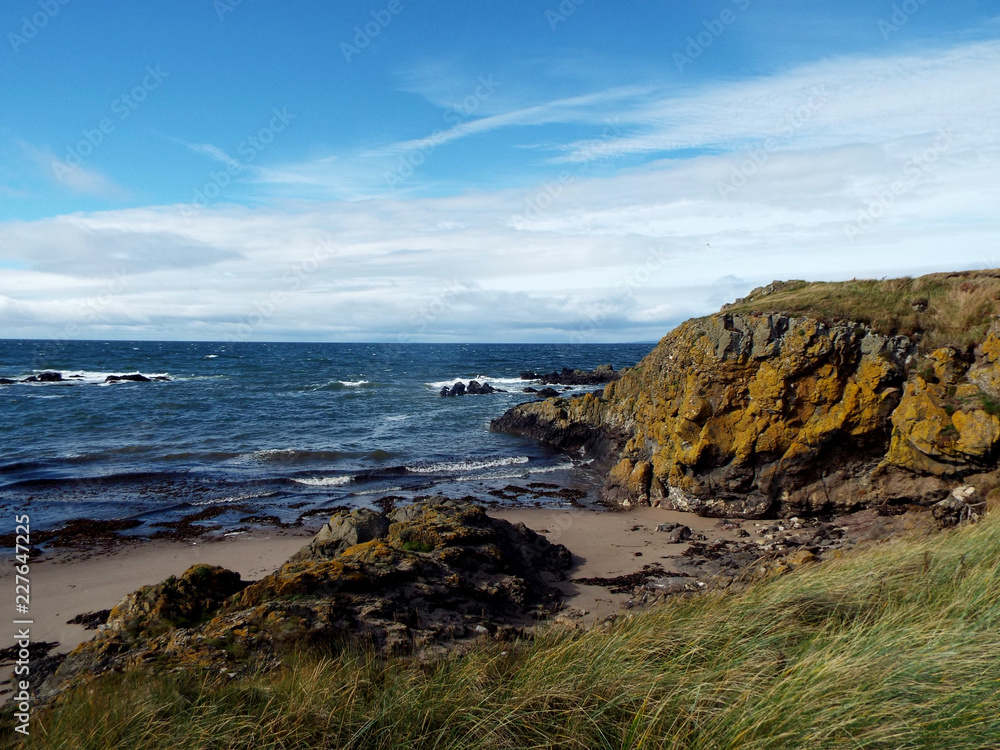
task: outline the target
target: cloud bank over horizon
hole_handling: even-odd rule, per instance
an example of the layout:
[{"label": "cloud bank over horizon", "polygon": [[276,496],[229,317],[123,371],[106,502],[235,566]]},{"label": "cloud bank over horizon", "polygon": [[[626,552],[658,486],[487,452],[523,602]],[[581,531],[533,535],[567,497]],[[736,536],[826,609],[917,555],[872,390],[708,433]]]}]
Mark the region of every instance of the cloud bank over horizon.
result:
[{"label": "cloud bank over horizon", "polygon": [[[510,74],[461,76],[443,62],[392,69],[401,95],[422,101],[421,126],[388,120],[362,139],[323,140],[308,130],[309,111],[291,103],[260,110],[250,136],[214,139],[147,121],[145,128],[164,151],[163,183],[175,179],[167,162],[192,159],[172,190],[157,184],[157,172],[137,178],[129,165],[116,170],[111,148],[126,147],[126,121],[111,128],[94,157],[58,174],[65,149],[23,133],[11,135],[9,152],[23,159],[19,172],[0,169],[0,201],[8,205],[0,224],[0,336],[32,338],[247,340],[581,342],[654,341],[687,317],[705,314],[773,279],[838,280],[1000,267],[1000,44],[989,24],[947,40],[861,50],[821,50],[810,59],[776,61],[771,70],[742,76],[692,72],[713,54],[735,60],[741,17],[685,70],[635,74],[631,85],[579,66],[573,92],[537,89],[537,81]],[[585,30],[585,4],[564,25]],[[162,94],[184,73],[176,69],[149,98]]]}]

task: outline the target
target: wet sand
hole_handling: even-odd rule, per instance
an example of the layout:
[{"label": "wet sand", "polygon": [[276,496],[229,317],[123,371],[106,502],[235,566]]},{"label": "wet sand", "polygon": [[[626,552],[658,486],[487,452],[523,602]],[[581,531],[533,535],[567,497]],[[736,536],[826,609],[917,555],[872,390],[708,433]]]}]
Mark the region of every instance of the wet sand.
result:
[{"label": "wet sand", "polygon": [[621,605],[631,597],[627,594],[612,594],[603,586],[574,583],[572,579],[601,577],[608,578],[635,573],[647,565],[659,562],[667,572],[671,570],[670,558],[681,553],[688,547],[688,543],[668,544],[664,533],[655,531],[659,524],[676,523],[686,525],[695,533],[702,532],[709,540],[735,538],[733,531],[723,531],[717,527],[717,519],[704,518],[688,513],[645,507],[626,510],[601,512],[581,509],[541,508],[519,508],[489,511],[491,515],[514,523],[522,522],[529,528],[546,536],[550,541],[565,545],[573,554],[574,564],[565,581],[557,584],[565,593],[564,616],[557,619],[588,625],[621,611]]}]

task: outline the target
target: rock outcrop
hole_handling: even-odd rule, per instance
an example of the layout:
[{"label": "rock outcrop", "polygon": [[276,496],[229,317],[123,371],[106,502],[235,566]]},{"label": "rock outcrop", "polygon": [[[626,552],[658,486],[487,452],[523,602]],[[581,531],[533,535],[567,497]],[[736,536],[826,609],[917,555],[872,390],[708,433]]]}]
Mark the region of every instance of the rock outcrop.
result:
[{"label": "rock outcrop", "polygon": [[383,515],[368,510],[340,511],[309,545],[272,574],[255,583],[244,583],[236,573],[212,566],[194,566],[182,576],[132,593],[111,611],[107,624],[97,637],[74,650],[39,692],[43,697],[53,695],[67,685],[105,672],[149,667],[231,673],[278,664],[284,655],[299,646],[320,645],[333,649],[355,638],[392,652],[429,647],[435,643],[525,626],[557,605],[562,594],[550,584],[563,578],[572,561],[569,551],[524,527],[491,518],[477,505],[441,498],[430,498]]},{"label": "rock outcrop", "polygon": [[932,504],[944,499],[966,476],[996,470],[1000,432],[1000,324],[995,323],[976,350],[937,349],[923,356],[912,338],[882,334],[863,324],[763,313],[723,313],[686,322],[667,335],[647,357],[601,393],[522,404],[493,422],[493,430],[530,436],[566,450],[580,450],[604,462],[609,470],[603,492],[608,501],[624,505],[649,504],[712,516],[753,517],[833,513],[894,503]]},{"label": "rock outcrop", "polygon": [[440,397],[452,397],[468,395],[486,395],[494,393],[502,393],[506,391],[494,387],[487,382],[481,383],[475,380],[471,380],[467,386],[460,381],[456,382],[452,387],[443,386],[439,393]]},{"label": "rock outcrop", "polygon": [[611,364],[598,365],[593,371],[588,371],[564,367],[561,371],[556,371],[546,374],[540,374],[533,372],[525,372],[520,374],[521,380],[536,380],[544,385],[599,385],[617,380],[623,372],[615,371]]}]

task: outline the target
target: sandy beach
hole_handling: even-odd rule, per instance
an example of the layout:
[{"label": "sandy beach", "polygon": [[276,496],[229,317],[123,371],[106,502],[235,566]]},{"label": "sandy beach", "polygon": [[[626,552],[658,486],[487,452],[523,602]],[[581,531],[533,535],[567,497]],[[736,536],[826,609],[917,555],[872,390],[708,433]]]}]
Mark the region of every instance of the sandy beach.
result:
[{"label": "sandy beach", "polygon": [[[157,583],[198,563],[217,565],[238,571],[245,580],[256,580],[273,571],[307,542],[313,532],[274,533],[192,542],[148,542],[91,554],[58,552],[48,553],[30,566],[32,640],[60,643],[59,652],[68,652],[95,632],[66,622],[79,614],[108,609],[141,586]],[[515,523],[519,522],[572,550],[575,564],[568,578],[611,577],[635,572],[648,563],[659,562],[669,569],[668,557],[682,552],[687,544],[667,544],[656,526],[667,522],[682,523],[713,538],[729,535],[715,527],[717,522],[689,514],[648,508],[611,512],[556,508],[490,509],[493,516]],[[583,613],[582,620],[588,623],[617,611],[627,595],[609,593],[604,587],[581,585],[568,580],[559,584],[566,594],[565,611]],[[0,585],[13,597],[13,570],[9,567],[0,574]],[[14,645],[13,626],[0,635],[0,649]]]},{"label": "sandy beach", "polygon": [[[32,642],[59,642],[56,653],[68,653],[80,643],[93,637],[96,631],[66,622],[78,615],[112,608],[126,595],[145,585],[157,583],[172,575],[178,576],[191,566],[200,563],[218,565],[239,572],[245,580],[259,579],[279,566],[307,542],[313,533],[304,531],[300,533],[270,534],[260,533],[254,536],[180,542],[146,542],[104,552],[81,554],[77,551],[49,553],[31,564],[30,574],[31,592],[30,626]],[[14,572],[12,566],[5,566],[0,578],[0,586],[12,602],[14,595]],[[0,648],[14,647],[15,625],[8,625],[0,637]],[[10,678],[11,666],[0,669],[0,682]]]},{"label": "sandy beach", "polygon": [[709,539],[734,538],[734,532],[719,530],[716,519],[703,518],[693,514],[647,507],[640,507],[626,510],[601,512],[583,509],[539,508],[519,508],[489,511],[491,515],[515,523],[521,522],[536,532],[543,533],[553,542],[565,545],[573,554],[574,565],[566,580],[557,584],[565,594],[562,620],[588,625],[621,611],[621,605],[629,599],[629,594],[612,594],[603,586],[579,584],[572,580],[580,578],[609,578],[633,573],[652,563],[660,563],[666,571],[671,571],[670,558],[684,551],[689,543],[670,544],[665,541],[666,535],[655,530],[659,524],[679,523],[705,535]]}]

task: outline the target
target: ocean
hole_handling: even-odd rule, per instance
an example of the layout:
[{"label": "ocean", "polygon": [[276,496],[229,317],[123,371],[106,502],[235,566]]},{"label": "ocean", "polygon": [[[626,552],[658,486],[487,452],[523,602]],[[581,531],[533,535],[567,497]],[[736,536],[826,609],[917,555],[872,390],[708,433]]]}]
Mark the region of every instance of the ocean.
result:
[{"label": "ocean", "polygon": [[[137,521],[131,534],[145,535],[207,508],[206,521],[221,533],[320,519],[333,507],[369,506],[387,493],[405,499],[428,494],[483,497],[510,484],[540,482],[587,491],[582,503],[594,502],[594,481],[583,458],[561,454],[527,439],[488,432],[489,422],[514,405],[533,398],[523,388],[539,384],[521,380],[520,372],[633,365],[650,351],[653,344],[567,345],[131,342],[0,340],[0,378],[18,381],[45,372],[60,372],[62,381],[0,384],[0,507],[8,515],[30,511],[33,529],[53,529],[75,519]],[[441,399],[440,387],[474,379],[509,392]],[[108,382],[109,376],[140,373],[150,382]]]}]

